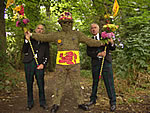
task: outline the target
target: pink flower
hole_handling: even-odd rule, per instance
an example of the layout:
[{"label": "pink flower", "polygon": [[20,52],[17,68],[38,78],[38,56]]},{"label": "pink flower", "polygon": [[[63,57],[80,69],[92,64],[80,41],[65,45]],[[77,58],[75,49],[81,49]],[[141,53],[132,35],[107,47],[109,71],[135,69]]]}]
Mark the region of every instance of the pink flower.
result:
[{"label": "pink flower", "polygon": [[112,37],[111,33],[107,33],[108,38],[111,38]]},{"label": "pink flower", "polygon": [[107,36],[107,33],[105,31],[101,33],[101,36],[104,40]]},{"label": "pink flower", "polygon": [[21,11],[20,9],[19,14],[24,16],[24,8],[22,4],[21,7]]},{"label": "pink flower", "polygon": [[23,23],[25,24],[29,23],[29,19],[23,19]]},{"label": "pink flower", "polygon": [[112,31],[111,34],[112,36],[116,36],[115,35]]},{"label": "pink flower", "polygon": [[20,21],[17,21],[16,23],[16,27],[20,27]]},{"label": "pink flower", "polygon": [[113,32],[109,33],[107,33],[107,37],[109,38],[113,38],[111,37],[115,36]]}]

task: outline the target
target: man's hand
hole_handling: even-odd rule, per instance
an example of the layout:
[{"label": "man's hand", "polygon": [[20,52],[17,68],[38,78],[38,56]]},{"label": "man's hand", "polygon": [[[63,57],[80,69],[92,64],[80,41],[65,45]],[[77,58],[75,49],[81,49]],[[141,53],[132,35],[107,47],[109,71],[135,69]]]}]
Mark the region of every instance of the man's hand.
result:
[{"label": "man's hand", "polygon": [[32,34],[28,31],[24,33],[27,40],[30,40],[31,35]]},{"label": "man's hand", "polygon": [[106,51],[102,51],[104,52],[99,52],[97,56],[101,56],[105,57],[106,55]]},{"label": "man's hand", "polygon": [[43,66],[45,65],[41,64],[36,68],[39,69],[43,69],[45,67]]}]

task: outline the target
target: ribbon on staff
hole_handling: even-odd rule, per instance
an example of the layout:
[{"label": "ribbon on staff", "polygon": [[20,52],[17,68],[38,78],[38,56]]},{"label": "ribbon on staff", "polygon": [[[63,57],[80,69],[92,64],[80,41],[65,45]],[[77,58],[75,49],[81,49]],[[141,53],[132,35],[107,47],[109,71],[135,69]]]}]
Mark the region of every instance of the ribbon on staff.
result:
[{"label": "ribbon on staff", "polygon": [[[101,67],[99,76],[99,80],[101,77],[103,68],[104,62],[105,57],[103,55],[102,64],[101,62]],[[105,46],[104,50],[106,53],[107,46]]]},{"label": "ribbon on staff", "polygon": [[[35,54],[32,44],[30,40],[28,40],[30,47],[34,57],[35,61],[37,65],[38,68],[39,65],[36,54]],[[23,28],[22,28],[24,32],[27,32],[29,30],[25,27]]]},{"label": "ribbon on staff", "polygon": [[28,40],[33,54],[35,61],[37,65],[38,68],[39,64],[35,53],[32,45],[30,40]]}]

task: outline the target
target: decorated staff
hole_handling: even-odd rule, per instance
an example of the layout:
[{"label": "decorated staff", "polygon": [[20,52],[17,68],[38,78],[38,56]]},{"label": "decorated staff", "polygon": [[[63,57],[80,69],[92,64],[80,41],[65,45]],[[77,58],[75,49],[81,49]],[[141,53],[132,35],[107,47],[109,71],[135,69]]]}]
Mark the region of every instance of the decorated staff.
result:
[{"label": "decorated staff", "polygon": [[[101,33],[101,40],[104,40],[106,42],[110,41],[110,39],[115,37],[115,35],[116,34],[112,33],[118,29],[118,26],[114,24],[111,24],[109,19],[113,18],[111,17],[113,16],[105,15],[105,19],[106,18],[108,23],[105,25],[103,27],[104,32]],[[103,67],[105,56],[103,56],[103,58],[101,66],[99,78],[101,78]],[[104,50],[106,53],[107,47],[107,46],[105,46]]]},{"label": "decorated staff", "polygon": [[[112,11],[113,11],[113,16],[107,13],[104,17],[106,20],[106,25],[103,26],[104,33],[103,31],[101,34],[101,40],[105,40],[106,42],[110,40],[110,38],[115,38],[115,34],[112,32],[115,32],[118,28],[120,26],[113,24],[112,23],[113,18],[117,15],[119,8],[119,6],[117,0],[115,0],[114,3]],[[101,78],[103,67],[105,56],[103,56],[102,63],[101,62],[101,67],[100,71],[99,78]],[[105,46],[104,50],[106,53],[107,46]]]},{"label": "decorated staff", "polygon": [[[24,9],[23,5],[16,5],[14,0],[8,0],[6,5],[6,9],[7,8],[12,5],[14,4],[14,6],[12,7],[15,7],[11,9],[13,9],[13,13],[14,15],[12,19],[12,21],[14,21],[15,22],[16,20],[16,27],[21,27],[24,32],[27,32],[28,30],[27,26],[30,21],[29,20],[25,15],[24,10]],[[32,44],[30,40],[28,40],[33,54],[35,61],[37,65],[38,68],[39,64],[37,59],[36,56],[36,55],[33,48]]]},{"label": "decorated staff", "polygon": [[115,49],[116,47],[114,43],[113,39],[115,36],[114,32],[118,29],[118,25],[117,27],[114,23],[113,25],[112,22],[113,16],[107,13],[105,16],[106,22],[107,24],[103,26],[103,31],[100,35],[99,30],[99,25],[95,23],[92,23],[90,27],[90,31],[93,36],[91,37],[96,40],[102,40],[107,43],[105,46],[97,47],[91,47],[87,46],[87,55],[91,57],[92,71],[92,80],[93,78],[92,85],[92,91],[90,97],[90,102],[87,103],[88,107],[89,106],[96,104],[97,100],[98,84],[101,77],[102,76],[103,78],[107,93],[109,100],[110,107],[110,111],[115,111],[116,107],[116,95],[115,91],[113,75],[112,64],[112,59],[110,51],[116,50]]}]

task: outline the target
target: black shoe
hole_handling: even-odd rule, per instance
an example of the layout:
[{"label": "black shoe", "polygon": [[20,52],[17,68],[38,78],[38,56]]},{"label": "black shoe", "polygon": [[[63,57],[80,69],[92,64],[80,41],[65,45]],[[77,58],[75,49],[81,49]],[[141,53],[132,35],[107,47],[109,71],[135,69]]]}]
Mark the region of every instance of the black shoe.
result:
[{"label": "black shoe", "polygon": [[112,112],[116,110],[116,105],[111,105],[110,110],[111,112],[112,110]]},{"label": "black shoe", "polygon": [[84,104],[81,104],[77,106],[79,107],[77,108],[81,109],[85,111],[89,111],[89,107],[88,106]]},{"label": "black shoe", "polygon": [[28,105],[26,108],[27,111],[30,111],[33,107],[33,105]]},{"label": "black shoe", "polygon": [[91,101],[85,105],[90,106],[97,103],[96,102],[96,101]]},{"label": "black shoe", "polygon": [[51,113],[56,113],[58,110],[59,106],[55,104],[52,106]]},{"label": "black shoe", "polygon": [[40,108],[41,106],[44,110],[48,110],[48,106],[46,105],[40,105]]}]

